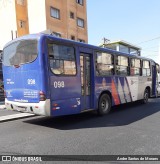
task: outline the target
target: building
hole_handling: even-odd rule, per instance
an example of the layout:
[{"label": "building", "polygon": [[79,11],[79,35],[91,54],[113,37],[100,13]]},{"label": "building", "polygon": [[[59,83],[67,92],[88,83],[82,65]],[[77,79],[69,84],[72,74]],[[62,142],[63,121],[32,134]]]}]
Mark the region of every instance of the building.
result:
[{"label": "building", "polygon": [[57,36],[74,40],[87,43],[88,41],[87,21],[86,0],[0,0],[0,14],[1,24],[0,29],[1,33],[0,40],[0,49],[1,51],[5,43],[17,37],[22,36],[27,34],[36,33],[47,30],[51,30],[53,34]]},{"label": "building", "polygon": [[108,39],[108,43],[106,43],[100,44],[100,47],[104,47],[108,48],[122,52],[132,54],[139,56],[141,55],[141,48],[125,41],[121,40],[116,41],[112,42],[111,43]]}]

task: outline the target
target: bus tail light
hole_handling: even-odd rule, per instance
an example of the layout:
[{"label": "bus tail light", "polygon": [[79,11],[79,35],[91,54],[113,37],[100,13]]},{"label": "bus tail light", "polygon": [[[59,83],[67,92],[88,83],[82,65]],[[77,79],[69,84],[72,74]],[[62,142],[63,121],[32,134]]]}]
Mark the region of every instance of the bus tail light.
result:
[{"label": "bus tail light", "polygon": [[39,92],[40,100],[41,101],[45,101],[46,100],[46,96],[44,92],[42,91]]}]

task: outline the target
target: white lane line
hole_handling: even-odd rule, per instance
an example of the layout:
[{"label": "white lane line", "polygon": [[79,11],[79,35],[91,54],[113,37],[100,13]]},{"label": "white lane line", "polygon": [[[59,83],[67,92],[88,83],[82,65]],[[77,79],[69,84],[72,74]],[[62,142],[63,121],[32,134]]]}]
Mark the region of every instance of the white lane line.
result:
[{"label": "white lane line", "polygon": [[28,117],[35,116],[35,114],[25,113],[22,113],[18,114],[14,114],[5,116],[1,116],[0,118],[0,122],[8,121],[16,119]]}]

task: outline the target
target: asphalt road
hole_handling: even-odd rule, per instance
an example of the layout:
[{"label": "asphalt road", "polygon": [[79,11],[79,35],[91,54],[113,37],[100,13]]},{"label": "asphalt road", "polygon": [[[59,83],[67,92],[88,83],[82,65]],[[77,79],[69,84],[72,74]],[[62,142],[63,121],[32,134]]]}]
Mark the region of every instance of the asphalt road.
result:
[{"label": "asphalt road", "polygon": [[[155,99],[151,99],[147,105],[143,105],[139,103],[135,103],[126,105],[122,105],[118,107],[113,108],[110,114],[102,117],[98,117],[95,113],[85,113],[77,115],[68,116],[55,118],[51,118],[39,116],[34,117],[15,120],[0,123],[0,155],[70,155],[160,155],[160,98]],[[0,114],[3,111],[3,110],[0,110]]]}]

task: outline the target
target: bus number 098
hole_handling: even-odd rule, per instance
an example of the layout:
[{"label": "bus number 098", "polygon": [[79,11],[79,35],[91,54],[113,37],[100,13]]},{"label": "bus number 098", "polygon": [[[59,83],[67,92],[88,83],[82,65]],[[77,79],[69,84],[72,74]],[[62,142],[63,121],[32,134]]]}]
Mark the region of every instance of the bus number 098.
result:
[{"label": "bus number 098", "polygon": [[64,82],[65,81],[55,81],[54,84],[54,88],[64,88],[65,87]]}]

